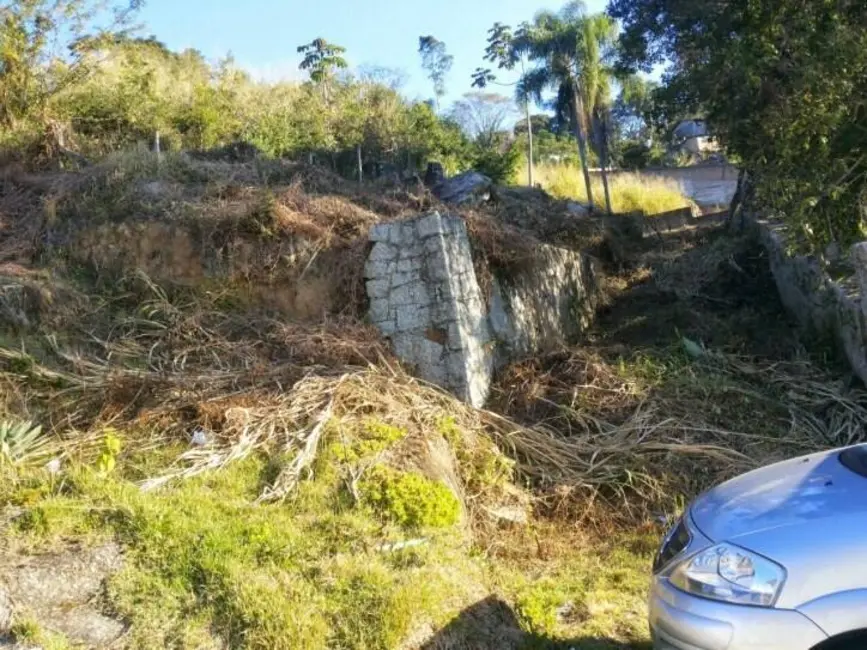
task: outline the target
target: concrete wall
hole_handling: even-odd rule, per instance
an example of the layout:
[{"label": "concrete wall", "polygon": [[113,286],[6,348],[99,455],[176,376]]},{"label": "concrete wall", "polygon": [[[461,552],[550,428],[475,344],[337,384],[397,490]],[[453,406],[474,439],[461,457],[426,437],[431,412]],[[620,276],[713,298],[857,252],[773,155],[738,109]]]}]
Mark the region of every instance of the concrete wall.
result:
[{"label": "concrete wall", "polygon": [[372,249],[364,271],[370,306],[369,318],[391,342],[397,356],[412,367],[421,378],[446,388],[473,405],[482,406],[487,398],[495,363],[504,363],[528,354],[557,348],[579,334],[592,320],[598,293],[598,273],[591,258],[580,253],[543,245],[534,259],[511,269],[492,269],[494,279],[489,304],[485,304],[474,269],[470,240],[463,219],[434,212],[408,221],[379,224],[371,230]]},{"label": "concrete wall", "polygon": [[855,268],[855,275],[836,280],[831,278],[815,257],[791,254],[787,251],[786,232],[784,225],[752,218],[748,223],[769,253],[771,269],[782,301],[786,308],[809,333],[833,340],[848,360],[854,372],[867,383],[867,282],[867,243],[856,244],[852,250],[851,261]]},{"label": "concrete wall", "polygon": [[[624,170],[609,171],[609,178],[615,178],[620,175],[631,174],[636,174],[640,176],[664,178],[680,185],[684,193],[702,207],[707,207],[727,205],[731,202],[737,187],[738,170],[733,166],[726,164],[707,164],[688,167],[668,168],[648,168],[635,172]],[[601,176],[601,172],[593,171],[592,175]]]}]

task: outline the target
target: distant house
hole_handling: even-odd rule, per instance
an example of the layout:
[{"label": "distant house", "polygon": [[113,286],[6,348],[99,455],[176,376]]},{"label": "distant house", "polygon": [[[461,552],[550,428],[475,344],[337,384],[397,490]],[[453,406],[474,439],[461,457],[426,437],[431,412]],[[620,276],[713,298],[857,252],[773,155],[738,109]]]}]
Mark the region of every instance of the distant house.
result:
[{"label": "distant house", "polygon": [[691,119],[680,122],[673,132],[673,136],[676,146],[679,150],[690,154],[699,155],[703,155],[713,153],[719,151],[719,146],[715,139],[711,134],[705,121],[700,119]]}]

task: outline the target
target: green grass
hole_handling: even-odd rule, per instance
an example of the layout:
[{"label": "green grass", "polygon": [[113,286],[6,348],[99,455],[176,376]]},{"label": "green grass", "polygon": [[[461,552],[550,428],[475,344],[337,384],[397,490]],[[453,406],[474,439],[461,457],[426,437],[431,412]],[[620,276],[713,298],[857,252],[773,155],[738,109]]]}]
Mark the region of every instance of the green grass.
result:
[{"label": "green grass", "polygon": [[[7,467],[0,496],[1,503],[21,506],[27,510],[5,534],[7,544],[23,552],[40,553],[74,541],[91,546],[114,538],[125,548],[125,567],[107,583],[109,609],[132,625],[128,641],[132,648],[218,648],[222,642],[235,649],[393,649],[422,625],[439,630],[487,593],[506,593],[522,627],[531,634],[528,642],[608,635],[612,642],[642,640],[641,620],[649,554],[645,550],[567,544],[540,569],[531,549],[510,561],[487,556],[459,522],[459,504],[450,491],[417,473],[379,468],[357,484],[362,498],[356,504],[339,473],[340,453],[370,460],[406,434],[373,421],[364,426],[363,439],[339,447],[334,441],[340,428],[334,424],[313,475],[286,504],[264,505],[255,501],[281,461],[261,455],[152,493],[143,493],[131,482],[168,465],[178,449],[135,453],[133,441],[125,441],[113,467],[100,463],[68,466],[62,477],[49,477],[44,470]],[[382,551],[382,544],[422,538],[425,543],[398,551]],[[588,615],[580,619],[561,615],[567,603]],[[40,634],[37,622],[20,626],[21,637]],[[554,536],[557,529],[536,532],[532,524],[520,534]],[[442,428],[458,435],[445,421]]]},{"label": "green grass", "polygon": [[391,648],[408,633],[415,612],[437,620],[439,605],[454,588],[441,574],[440,553],[449,554],[450,537],[426,531],[437,543],[416,553],[408,570],[395,570],[399,555],[378,552],[371,548],[376,540],[402,539],[404,533],[364,507],[341,506],[339,496],[315,482],[306,485],[296,504],[267,506],[254,504],[269,466],[265,458],[255,458],[155,494],[145,494],[121,478],[88,468],[78,468],[60,485],[37,501],[11,534],[19,546],[46,548],[68,539],[95,541],[109,536],[119,539],[127,549],[127,567],[110,581],[109,597],[116,611],[133,623],[132,644],[136,648],[200,647],[211,629],[238,648]]},{"label": "green grass", "polygon": [[497,579],[514,608],[522,627],[531,633],[529,646],[533,647],[616,648],[630,647],[641,648],[647,640],[647,619],[646,598],[650,580],[649,569],[658,538],[653,530],[634,533],[616,533],[607,541],[588,542],[577,529],[543,526],[534,532],[546,547],[545,562],[535,558],[506,563],[496,570]]},{"label": "green grass", "polygon": [[[691,206],[691,202],[684,194],[683,189],[676,182],[666,179],[636,174],[619,174],[608,179],[613,211],[618,214],[640,212],[650,215],[658,214]],[[540,164],[535,169],[536,182],[541,184],[543,188],[556,197],[575,199],[581,201],[587,200],[583,175],[579,167],[564,165],[552,165]],[[593,177],[591,187],[596,205],[604,208],[605,196],[601,179]]]},{"label": "green grass", "polygon": [[25,617],[14,621],[9,630],[9,635],[19,646],[30,647],[36,646],[44,650],[70,650],[70,645],[66,638],[59,634],[44,629],[38,622],[29,617]]}]

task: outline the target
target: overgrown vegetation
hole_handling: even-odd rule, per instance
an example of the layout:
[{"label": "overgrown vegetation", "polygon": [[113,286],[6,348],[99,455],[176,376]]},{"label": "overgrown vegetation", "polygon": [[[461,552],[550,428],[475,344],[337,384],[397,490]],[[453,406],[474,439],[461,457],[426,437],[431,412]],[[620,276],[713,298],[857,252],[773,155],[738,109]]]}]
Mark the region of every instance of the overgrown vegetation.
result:
[{"label": "overgrown vegetation", "polygon": [[[452,172],[468,168],[473,156],[469,142],[456,123],[440,118],[427,103],[409,101],[400,96],[398,76],[387,70],[337,73],[347,66],[346,59],[328,54],[333,45],[319,38],[308,46],[310,79],[310,83],[265,83],[254,80],[229,58],[212,65],[197,51],[172,52],[157,40],[136,38],[123,28],[133,19],[138,3],[132,3],[117,14],[122,23],[99,24],[98,2],[29,0],[0,6],[3,51],[0,66],[0,94],[5,113],[0,128],[0,145],[7,156],[18,157],[29,165],[53,163],[59,156],[70,164],[142,143],[152,147],[158,137],[162,150],[226,148],[223,156],[249,156],[249,144],[270,157],[312,158],[349,177],[357,176],[359,151],[365,174],[377,176],[384,171],[423,167],[427,160],[438,159]],[[65,61],[63,47],[72,46],[73,58]],[[244,142],[248,149],[229,146]]]},{"label": "overgrown vegetation", "polygon": [[[10,559],[0,579],[34,562],[110,546],[118,559],[87,601],[125,631],[112,642],[128,648],[396,649],[647,648],[645,599],[649,565],[664,527],[694,495],[721,480],[776,459],[863,440],[867,392],[842,379],[832,353],[806,346],[782,312],[763,251],[749,241],[693,226],[646,240],[628,239],[596,215],[576,216],[568,200],[605,196],[602,185],[585,185],[578,163],[539,166],[536,177],[555,197],[533,187],[495,187],[485,205],[448,209],[466,220],[480,281],[516,268],[549,242],[598,254],[606,296],[595,326],[574,346],[502,367],[487,411],[476,409],[409,375],[378,331],[365,322],[364,267],[371,225],[442,207],[419,182],[356,182],[439,158],[451,172],[473,164],[498,180],[511,178],[531,125],[544,156],[564,154],[572,131],[588,142],[581,161],[608,156],[606,139],[593,138],[611,108],[612,22],[573,3],[510,32],[502,24],[492,32],[490,61],[507,70],[523,64],[518,100],[554,88],[558,113],[546,121],[530,115],[516,142],[502,127],[511,101],[489,95],[465,96],[470,113],[443,118],[428,104],[406,101],[391,71],[349,73],[345,49],[320,37],[300,47],[307,84],[264,84],[253,81],[229,60],[211,66],[196,52],[175,53],[124,31],[137,2],[120,8],[117,24],[97,25],[88,0],[25,0],[0,7],[0,93],[6,98],[0,140],[13,164],[3,167],[0,201],[0,536]],[[52,617],[70,609],[68,601],[30,610],[25,599],[13,603],[12,640],[58,650],[80,642]],[[613,211],[654,214],[690,205],[677,186],[620,176],[608,187]],[[634,82],[620,104],[625,134],[637,147],[656,135],[645,118],[658,92]],[[427,35],[418,43],[438,101],[452,63],[444,43]],[[853,45],[858,11],[812,10],[824,29]],[[817,108],[830,134],[852,114]],[[48,46],[76,36],[74,50],[62,60]],[[857,180],[842,193],[821,198],[829,206],[847,205]],[[159,132],[162,154],[144,151]],[[806,28],[792,15],[797,44]],[[830,81],[838,99],[850,87]],[[809,74],[828,71],[822,57]]]},{"label": "overgrown vegetation", "polygon": [[625,65],[647,69],[659,62],[669,62],[665,86],[659,91],[660,111],[668,119],[691,112],[704,115],[717,136],[748,173],[761,210],[784,217],[805,246],[820,251],[831,241],[844,245],[864,236],[864,193],[867,186],[867,168],[863,159],[864,139],[864,95],[867,64],[867,7],[858,0],[829,3],[796,4],[775,0],[721,3],[709,1],[659,3],[654,0],[612,0],[608,10],[625,25],[622,41]]},{"label": "overgrown vegetation", "polygon": [[[8,440],[39,440],[38,453],[11,453],[18,461],[0,463],[7,549],[21,555],[115,543],[123,549],[124,567],[107,579],[105,610],[129,625],[128,647],[422,648],[451,637],[483,647],[613,647],[643,644],[645,572],[661,529],[654,521],[677,513],[692,495],[719,480],[769,460],[859,439],[867,399],[807,359],[773,297],[765,259],[742,242],[685,233],[649,245],[637,242],[616,260],[625,273],[611,279],[608,311],[579,347],[509,366],[499,376],[491,411],[478,411],[404,374],[377,333],[362,323],[363,305],[343,298],[323,308],[327,287],[360,277],[364,256],[349,255],[371,224],[431,205],[427,195],[360,187],[318,168],[279,162],[215,163],[179,156],[118,156],[88,171],[53,176],[47,187],[28,174],[2,204],[9,220],[4,281],[0,375],[3,421],[39,423]],[[539,238],[614,251],[618,243],[572,233],[567,205],[536,190],[501,190],[493,203],[464,213],[483,263],[511,264],[536,251],[535,216]],[[311,312],[274,300],[271,282],[294,269],[304,269],[320,301]],[[164,227],[174,243],[195,232],[198,242],[153,263],[163,276],[146,275],[153,248],[139,246]],[[50,633],[53,622],[41,612],[19,612],[23,635],[29,617]],[[314,244],[310,250],[281,248],[301,234]],[[140,233],[123,214],[150,214]],[[218,278],[189,270],[204,259]],[[217,258],[214,250],[247,251],[244,257]],[[272,254],[283,254],[284,271],[273,270]]]},{"label": "overgrown vegetation", "polygon": [[[647,215],[654,215],[673,210],[689,207],[692,203],[684,194],[683,190],[676,182],[666,178],[648,175],[628,174],[619,174],[609,178],[609,188],[613,213],[627,213],[642,212]],[[580,169],[571,165],[563,165],[541,164],[536,167],[537,182],[546,190],[556,197],[576,199],[583,202],[588,202]],[[601,179],[595,178],[590,185],[595,188],[597,196],[603,190]]]}]

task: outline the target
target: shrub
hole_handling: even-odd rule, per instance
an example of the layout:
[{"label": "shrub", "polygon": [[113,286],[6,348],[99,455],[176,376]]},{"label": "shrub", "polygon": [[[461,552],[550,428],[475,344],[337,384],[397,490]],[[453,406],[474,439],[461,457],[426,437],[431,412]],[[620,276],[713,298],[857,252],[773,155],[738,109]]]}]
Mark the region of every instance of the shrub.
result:
[{"label": "shrub", "polygon": [[512,145],[502,151],[496,147],[489,147],[479,146],[473,161],[473,168],[492,179],[495,183],[503,184],[515,177],[522,155],[518,147]]},{"label": "shrub", "polygon": [[629,169],[633,170],[642,169],[648,166],[650,159],[651,151],[649,147],[642,143],[638,142],[632,142],[623,148],[622,157],[622,165],[625,169]]},{"label": "shrub", "polygon": [[416,529],[428,527],[443,528],[455,525],[460,519],[460,503],[452,491],[443,483],[431,480],[415,472],[402,473],[386,467],[376,467],[364,482],[362,489],[365,501],[383,516],[408,529]]}]

